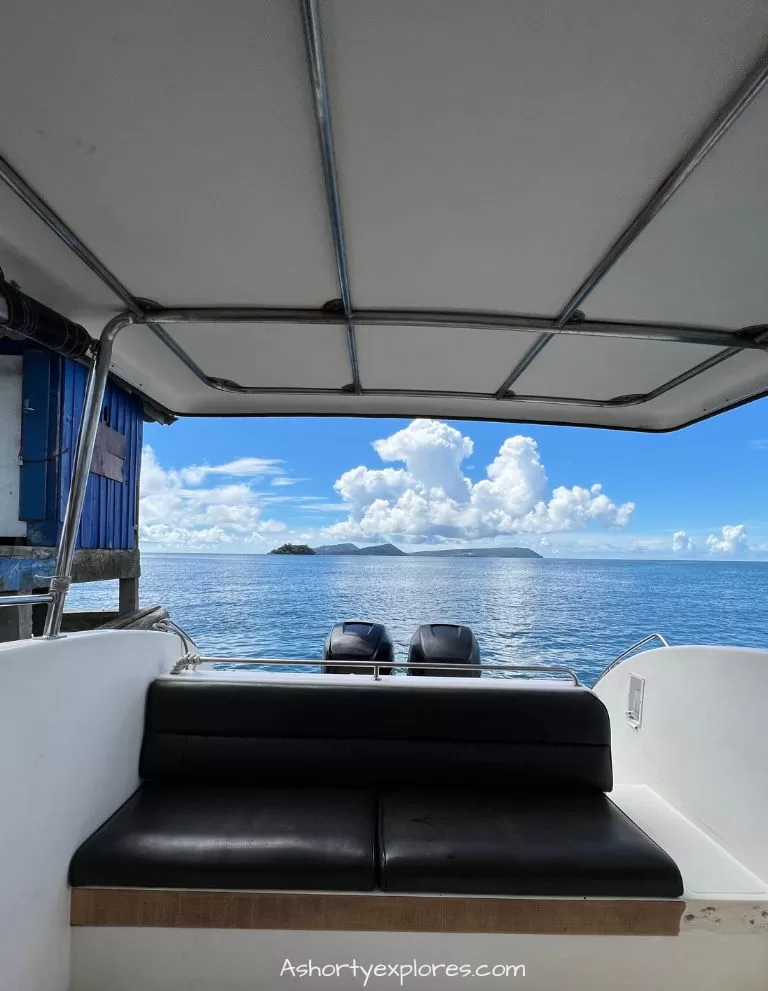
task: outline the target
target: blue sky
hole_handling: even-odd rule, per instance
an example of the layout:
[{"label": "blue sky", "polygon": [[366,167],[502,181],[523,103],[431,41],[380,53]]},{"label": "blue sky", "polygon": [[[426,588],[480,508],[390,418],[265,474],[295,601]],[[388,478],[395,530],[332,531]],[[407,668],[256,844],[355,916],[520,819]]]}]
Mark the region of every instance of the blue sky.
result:
[{"label": "blue sky", "polygon": [[591,429],[473,422],[327,418],[187,419],[168,427],[146,425],[142,510],[142,545],[145,550],[262,552],[288,539],[317,544],[342,540],[371,543],[387,539],[413,549],[435,545],[527,545],[549,556],[674,557],[717,559],[768,558],[768,526],[764,509],[768,467],[768,401],[763,400],[670,434],[654,435]]}]

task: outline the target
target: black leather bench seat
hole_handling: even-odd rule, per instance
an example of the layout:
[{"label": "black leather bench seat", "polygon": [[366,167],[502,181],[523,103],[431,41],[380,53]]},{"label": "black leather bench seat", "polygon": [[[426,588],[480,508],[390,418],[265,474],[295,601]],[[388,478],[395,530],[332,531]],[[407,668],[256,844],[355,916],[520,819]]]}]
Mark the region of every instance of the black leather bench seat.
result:
[{"label": "black leather bench seat", "polygon": [[512,795],[465,792],[384,793],[380,805],[379,858],[382,889],[395,892],[489,894],[530,896],[629,897],[678,897],[684,892],[679,870],[669,856],[602,794],[526,794]]},{"label": "black leather bench seat", "polygon": [[109,886],[220,889],[304,889],[348,891],[370,890],[374,887],[375,802],[368,793],[351,790],[197,786],[149,783],[140,788],[124,806],[79,848],[70,865],[70,884],[78,886]]},{"label": "black leather bench seat", "polygon": [[604,704],[586,688],[561,685],[433,685],[429,679],[409,679],[406,685],[350,679],[342,685],[319,677],[316,682],[231,682],[179,677],[160,679],[149,686],[139,772],[144,783],[137,793],[74,854],[69,879],[75,886],[334,891],[385,891],[556,896],[676,897],[683,892],[679,872],[671,859],[605,797],[612,787],[610,724]]}]

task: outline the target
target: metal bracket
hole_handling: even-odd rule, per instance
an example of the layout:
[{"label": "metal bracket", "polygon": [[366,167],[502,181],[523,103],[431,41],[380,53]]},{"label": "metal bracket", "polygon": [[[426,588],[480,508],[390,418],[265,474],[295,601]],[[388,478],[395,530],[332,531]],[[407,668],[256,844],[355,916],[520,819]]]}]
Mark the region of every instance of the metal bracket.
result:
[{"label": "metal bracket", "polygon": [[627,708],[625,711],[625,715],[628,725],[636,730],[640,728],[642,724],[642,718],[644,698],[645,682],[645,678],[634,673],[630,673],[627,701]]}]

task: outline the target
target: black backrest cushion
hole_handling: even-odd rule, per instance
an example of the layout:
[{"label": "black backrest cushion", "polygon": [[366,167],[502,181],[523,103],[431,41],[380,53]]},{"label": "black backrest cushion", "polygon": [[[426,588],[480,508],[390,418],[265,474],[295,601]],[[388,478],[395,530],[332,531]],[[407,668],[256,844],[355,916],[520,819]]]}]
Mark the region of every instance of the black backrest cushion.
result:
[{"label": "black backrest cushion", "polygon": [[539,788],[610,790],[612,786],[609,715],[600,700],[588,689],[568,686],[534,687],[525,684],[496,688],[423,685],[414,679],[401,686],[378,682],[331,684],[318,677],[317,685],[198,681],[182,678],[154,681],[148,693],[140,771],[142,778],[205,782],[353,787],[451,785],[500,789]]}]

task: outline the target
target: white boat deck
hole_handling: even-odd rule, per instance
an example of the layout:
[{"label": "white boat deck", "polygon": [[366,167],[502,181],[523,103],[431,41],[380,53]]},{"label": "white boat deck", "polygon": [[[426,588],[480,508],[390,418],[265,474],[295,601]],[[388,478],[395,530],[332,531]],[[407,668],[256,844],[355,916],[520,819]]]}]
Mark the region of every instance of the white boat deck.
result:
[{"label": "white boat deck", "polygon": [[[640,784],[616,785],[610,796],[613,802],[673,858],[681,871],[688,913],[694,916],[689,923],[699,920],[696,903],[703,902],[701,921],[709,921],[709,928],[716,928],[714,910],[719,902],[748,903],[750,907],[758,906],[754,926],[768,932],[768,885],[746,868],[712,838],[646,785]],[[760,905],[767,913],[761,914]],[[746,927],[751,927],[747,918]]]}]

